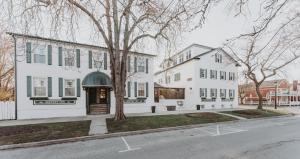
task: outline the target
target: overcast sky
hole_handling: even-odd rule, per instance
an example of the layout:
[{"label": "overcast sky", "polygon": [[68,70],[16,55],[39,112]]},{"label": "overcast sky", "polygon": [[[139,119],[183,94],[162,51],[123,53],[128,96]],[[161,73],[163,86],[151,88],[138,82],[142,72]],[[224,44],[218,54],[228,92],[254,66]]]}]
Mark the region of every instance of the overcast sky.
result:
[{"label": "overcast sky", "polygon": [[[215,6],[213,6],[210,10],[204,25],[200,28],[191,32],[184,33],[178,41],[178,43],[174,49],[174,52],[178,52],[193,43],[197,43],[202,45],[206,45],[212,47],[222,47],[222,45],[226,40],[239,35],[243,33],[249,32],[252,27],[251,23],[253,22],[252,17],[255,17],[255,12],[259,12],[258,4],[258,0],[253,0],[252,6],[248,6],[251,10],[251,14],[247,15],[247,17],[243,16],[233,17],[234,13],[230,12],[230,5],[228,5],[230,0],[225,1]],[[78,42],[90,44],[99,44],[99,40],[94,40],[98,38],[91,38],[92,33],[91,28],[85,20],[84,16],[82,21],[80,18],[79,29],[76,33],[76,41]],[[158,65],[165,55],[165,53],[162,49],[156,50],[154,45],[147,45],[142,46],[141,51],[153,53],[158,55],[159,60],[156,60],[155,69],[158,70]],[[287,72],[286,75],[289,80],[300,79],[300,70],[293,64],[286,68]],[[41,36],[49,37],[53,37],[53,35],[50,35],[48,30],[50,30],[49,23],[43,26],[43,31],[38,33]],[[17,32],[21,32],[20,27],[11,26],[9,31]],[[66,40],[72,40],[72,38],[65,36],[60,36],[59,39]],[[47,23],[47,18],[45,18],[45,22]]]}]

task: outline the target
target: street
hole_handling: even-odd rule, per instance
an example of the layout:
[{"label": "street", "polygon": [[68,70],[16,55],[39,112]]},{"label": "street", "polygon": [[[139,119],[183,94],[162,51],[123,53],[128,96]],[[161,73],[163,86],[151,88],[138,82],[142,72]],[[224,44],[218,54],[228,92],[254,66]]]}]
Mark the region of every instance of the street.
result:
[{"label": "street", "polygon": [[287,117],[258,120],[238,121],[238,122],[223,124],[216,124],[208,126],[191,129],[164,132],[140,135],[122,137],[71,143],[33,148],[0,151],[0,158],[3,159],[92,159],[115,159],[119,158],[126,159],[197,159],[201,158],[206,159],[292,159],[298,159],[300,155],[299,146],[300,148],[300,117],[295,116],[293,117]]}]

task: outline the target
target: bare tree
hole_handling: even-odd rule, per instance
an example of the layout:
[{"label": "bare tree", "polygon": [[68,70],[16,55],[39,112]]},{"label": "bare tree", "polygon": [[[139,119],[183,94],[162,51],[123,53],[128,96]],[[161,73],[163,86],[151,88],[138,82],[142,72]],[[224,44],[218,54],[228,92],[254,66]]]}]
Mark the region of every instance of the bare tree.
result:
[{"label": "bare tree", "polygon": [[50,23],[54,26],[54,30],[58,31],[61,24],[64,18],[69,20],[71,28],[84,17],[92,23],[89,24],[95,28],[95,34],[102,38],[108,50],[110,61],[110,65],[112,85],[116,99],[116,105],[115,120],[122,120],[126,118],[124,114],[123,108],[125,85],[127,74],[126,65],[128,53],[141,42],[151,40],[165,40],[170,41],[172,36],[187,29],[194,29],[201,26],[206,16],[208,10],[215,0],[168,0],[164,1],[156,0],[19,0],[18,3],[22,10],[22,16],[29,25],[29,19],[36,21],[42,19],[37,14],[49,14],[52,18]]},{"label": "bare tree", "polygon": [[[278,72],[288,65],[296,60],[300,57],[300,53],[299,49],[300,45],[300,34],[299,30],[300,24],[300,11],[290,5],[295,5],[293,1],[286,0],[282,1],[270,0],[261,4],[262,12],[257,20],[257,22],[253,27],[253,32],[243,34],[235,38],[230,39],[225,45],[225,47],[233,56],[236,60],[242,64],[244,69],[243,72],[246,76],[249,79],[254,83],[256,92],[259,98],[258,109],[263,109],[263,98],[260,89],[261,84],[267,79],[272,77],[278,74]],[[240,1],[239,5],[245,5],[248,1]],[[242,12],[242,6],[240,6],[240,12]]]},{"label": "bare tree", "polygon": [[0,31],[0,101],[7,100],[9,100],[13,98],[13,88],[14,72],[14,68],[12,52],[12,43],[8,37],[4,36],[4,31]]}]

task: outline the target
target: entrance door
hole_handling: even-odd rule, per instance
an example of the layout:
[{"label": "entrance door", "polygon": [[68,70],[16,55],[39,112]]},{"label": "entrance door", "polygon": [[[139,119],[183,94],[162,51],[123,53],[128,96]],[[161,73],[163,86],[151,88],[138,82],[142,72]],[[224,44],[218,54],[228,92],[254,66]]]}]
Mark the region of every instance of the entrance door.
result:
[{"label": "entrance door", "polygon": [[107,100],[108,92],[106,88],[99,88],[98,91],[99,104],[107,104]]}]

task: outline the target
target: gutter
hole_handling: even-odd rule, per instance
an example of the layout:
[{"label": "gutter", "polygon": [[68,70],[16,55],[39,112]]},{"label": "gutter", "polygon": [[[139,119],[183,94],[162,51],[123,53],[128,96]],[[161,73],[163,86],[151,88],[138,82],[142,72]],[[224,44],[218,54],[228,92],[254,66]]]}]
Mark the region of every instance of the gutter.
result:
[{"label": "gutter", "polygon": [[12,36],[14,40],[14,53],[15,57],[14,62],[15,68],[14,66],[15,81],[14,95],[15,105],[15,120],[19,119],[18,118],[18,116],[17,107],[18,109],[17,104],[17,58],[16,60],[17,56],[17,53],[16,44],[17,46],[16,42],[16,38],[13,34]]}]

